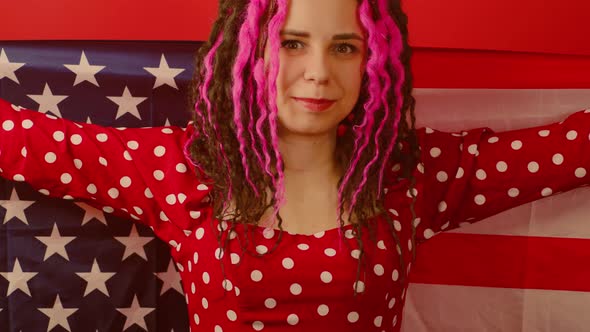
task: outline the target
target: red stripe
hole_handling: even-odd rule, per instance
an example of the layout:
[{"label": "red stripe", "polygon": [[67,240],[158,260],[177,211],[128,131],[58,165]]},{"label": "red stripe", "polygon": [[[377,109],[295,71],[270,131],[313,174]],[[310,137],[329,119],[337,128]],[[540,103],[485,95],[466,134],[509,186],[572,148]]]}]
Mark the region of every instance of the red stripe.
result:
[{"label": "red stripe", "polygon": [[455,50],[419,48],[413,53],[412,66],[415,79],[414,86],[420,88],[546,88],[590,88],[590,56],[522,53],[493,51]]},{"label": "red stripe", "polygon": [[590,240],[586,239],[510,236],[442,233],[423,244],[418,248],[417,260],[411,270],[410,282],[418,283],[494,287],[541,289],[579,291],[590,291]]}]

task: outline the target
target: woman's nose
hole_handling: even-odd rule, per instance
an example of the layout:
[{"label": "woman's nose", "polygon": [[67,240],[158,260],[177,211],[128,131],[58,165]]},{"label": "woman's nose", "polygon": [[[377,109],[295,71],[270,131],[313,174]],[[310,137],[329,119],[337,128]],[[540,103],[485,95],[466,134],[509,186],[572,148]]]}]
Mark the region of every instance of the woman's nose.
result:
[{"label": "woman's nose", "polygon": [[328,60],[326,56],[320,52],[312,52],[307,56],[304,77],[305,81],[312,81],[318,84],[326,84],[329,80],[329,65],[327,62]]}]

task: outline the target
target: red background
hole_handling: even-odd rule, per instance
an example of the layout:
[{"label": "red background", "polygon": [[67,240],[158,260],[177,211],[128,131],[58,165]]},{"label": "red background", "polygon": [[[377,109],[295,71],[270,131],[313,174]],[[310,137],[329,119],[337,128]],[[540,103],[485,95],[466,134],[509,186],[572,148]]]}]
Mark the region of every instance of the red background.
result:
[{"label": "red background", "polygon": [[[411,45],[418,47],[501,50],[566,54],[590,55],[590,23],[588,19],[590,11],[590,0],[541,1],[537,0],[506,0],[484,1],[462,0],[405,0],[404,7],[410,18]],[[0,40],[207,40],[217,9],[217,0],[170,0],[165,1],[135,0],[51,0],[19,0],[15,1],[2,1],[0,17]]]}]

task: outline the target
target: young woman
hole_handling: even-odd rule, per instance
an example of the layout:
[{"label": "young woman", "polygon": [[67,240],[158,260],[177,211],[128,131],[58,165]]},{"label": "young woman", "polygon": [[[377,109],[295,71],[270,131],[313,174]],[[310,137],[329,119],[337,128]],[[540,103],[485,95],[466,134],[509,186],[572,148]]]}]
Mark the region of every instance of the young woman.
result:
[{"label": "young woman", "polygon": [[219,19],[215,22],[210,39],[199,51],[193,89],[194,121],[185,129],[170,127],[119,130],[54,118],[0,101],[0,167],[5,178],[29,182],[41,192],[50,196],[85,200],[104,211],[121,215],[151,227],[159,238],[168,243],[183,281],[192,331],[399,331],[410,268],[418,245],[441,231],[457,228],[461,222],[474,222],[521,204],[590,183],[590,111],[576,112],[559,124],[501,133],[479,128],[455,134],[415,128],[407,21],[397,0],[230,0],[221,2]]}]

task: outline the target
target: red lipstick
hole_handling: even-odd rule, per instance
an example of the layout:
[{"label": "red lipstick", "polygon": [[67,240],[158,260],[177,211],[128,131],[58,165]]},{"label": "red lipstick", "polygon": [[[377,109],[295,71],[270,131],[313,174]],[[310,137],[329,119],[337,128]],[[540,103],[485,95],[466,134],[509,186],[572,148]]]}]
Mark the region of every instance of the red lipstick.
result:
[{"label": "red lipstick", "polygon": [[315,112],[319,112],[324,111],[331,107],[335,102],[334,100],[322,99],[299,98],[294,97],[292,98],[301,104],[308,109]]}]

